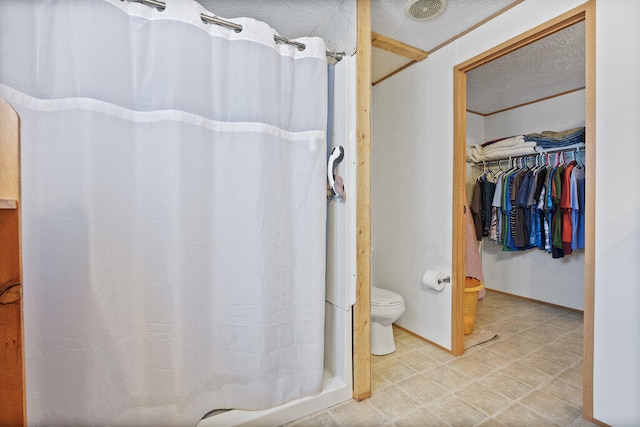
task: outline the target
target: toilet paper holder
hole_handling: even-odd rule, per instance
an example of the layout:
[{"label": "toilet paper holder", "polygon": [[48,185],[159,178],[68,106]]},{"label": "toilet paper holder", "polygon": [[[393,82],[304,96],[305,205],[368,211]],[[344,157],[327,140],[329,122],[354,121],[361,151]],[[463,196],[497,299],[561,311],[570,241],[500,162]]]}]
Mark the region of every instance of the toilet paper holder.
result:
[{"label": "toilet paper holder", "polygon": [[438,279],[438,284],[446,283],[450,283],[451,281],[450,275],[445,277],[441,278]]}]

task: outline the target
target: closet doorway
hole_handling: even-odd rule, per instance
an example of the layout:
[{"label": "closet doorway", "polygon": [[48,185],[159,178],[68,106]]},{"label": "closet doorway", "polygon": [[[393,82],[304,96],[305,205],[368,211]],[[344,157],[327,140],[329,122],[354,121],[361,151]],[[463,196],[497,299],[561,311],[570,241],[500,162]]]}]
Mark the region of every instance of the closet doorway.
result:
[{"label": "closet doorway", "polygon": [[593,420],[593,320],[594,298],[595,221],[594,217],[595,207],[595,2],[592,0],[560,16],[491,49],[465,62],[454,67],[454,153],[453,176],[453,231],[452,314],[452,354],[459,355],[464,353],[464,331],[463,312],[465,269],[465,206],[466,194],[467,78],[468,72],[553,34],[584,21],[585,31],[585,136],[586,148],[585,165],[588,172],[586,178],[586,213],[584,263],[584,290],[583,417],[589,420]]}]

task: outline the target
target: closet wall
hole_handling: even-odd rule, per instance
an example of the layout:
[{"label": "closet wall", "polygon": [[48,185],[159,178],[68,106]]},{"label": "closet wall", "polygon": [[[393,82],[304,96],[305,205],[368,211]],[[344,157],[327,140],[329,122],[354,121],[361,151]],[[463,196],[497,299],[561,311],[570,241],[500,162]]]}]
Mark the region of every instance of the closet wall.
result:
[{"label": "closet wall", "polygon": [[[553,259],[550,254],[537,249],[515,252],[503,252],[501,246],[484,238],[482,246],[482,262],[486,288],[580,310],[584,310],[584,250],[578,250],[563,258]],[[585,125],[585,91],[581,90],[576,92],[485,117],[470,113],[467,114],[468,123],[474,124],[467,127],[467,144],[480,140],[485,141],[501,137],[537,132],[548,130],[559,131]],[[481,169],[473,168],[467,187],[469,196],[475,179]]]}]

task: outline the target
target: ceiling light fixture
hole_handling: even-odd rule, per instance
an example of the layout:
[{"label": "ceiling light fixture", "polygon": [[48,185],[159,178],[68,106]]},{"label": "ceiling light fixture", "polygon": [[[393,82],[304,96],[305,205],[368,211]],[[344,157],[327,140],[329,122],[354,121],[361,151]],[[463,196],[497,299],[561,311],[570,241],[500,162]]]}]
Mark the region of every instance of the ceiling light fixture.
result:
[{"label": "ceiling light fixture", "polygon": [[447,4],[447,0],[410,0],[406,3],[405,10],[406,14],[411,18],[415,20],[422,21],[432,19],[442,14],[446,8]]}]

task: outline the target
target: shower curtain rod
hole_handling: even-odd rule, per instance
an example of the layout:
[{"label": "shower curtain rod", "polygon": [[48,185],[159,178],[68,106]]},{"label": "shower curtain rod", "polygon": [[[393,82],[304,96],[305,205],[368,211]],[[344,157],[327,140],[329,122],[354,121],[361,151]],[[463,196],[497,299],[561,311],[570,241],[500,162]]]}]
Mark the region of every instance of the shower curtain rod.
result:
[{"label": "shower curtain rod", "polygon": [[[203,22],[223,26],[232,29],[236,32],[241,32],[243,29],[242,25],[227,21],[217,17],[208,15],[201,13],[200,17]],[[158,11],[163,11],[166,7],[166,3],[158,0],[127,0],[144,4],[148,6],[156,7]],[[306,47],[306,45],[302,43],[290,40],[284,37],[274,35],[274,40],[278,43],[283,43],[296,46],[299,51],[303,51]],[[346,55],[345,52],[336,52],[326,51],[327,56],[339,61]]]}]

